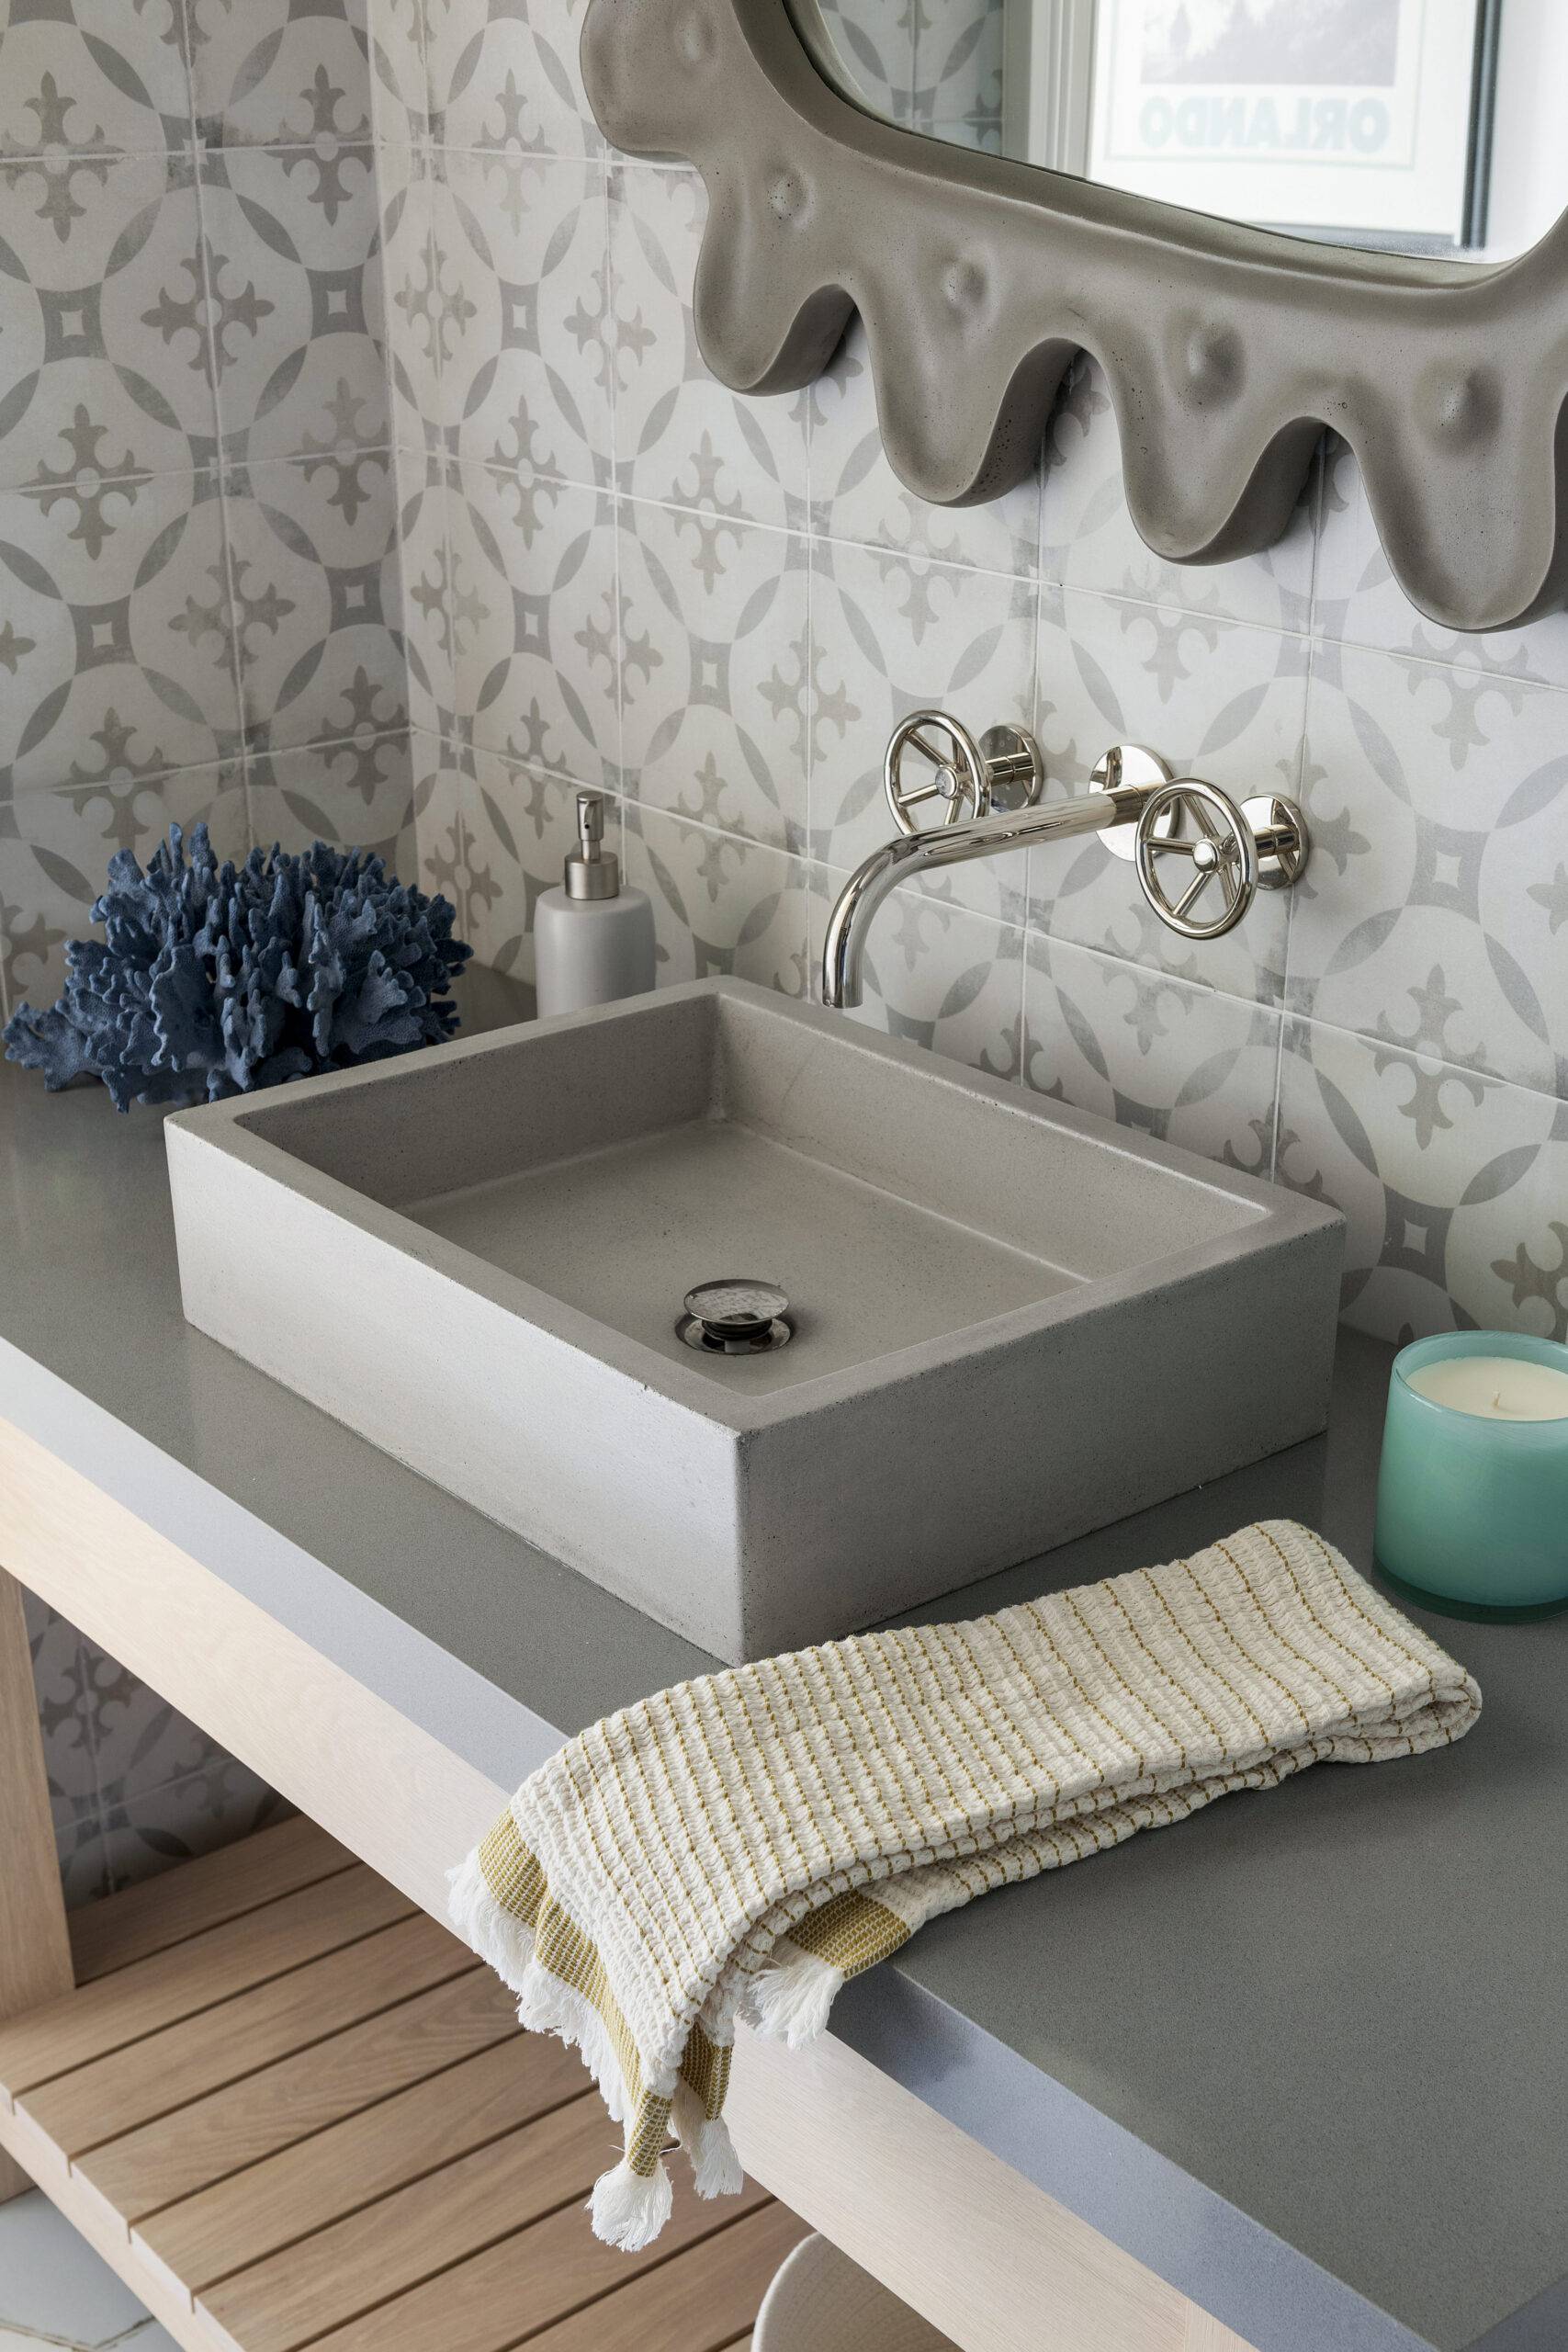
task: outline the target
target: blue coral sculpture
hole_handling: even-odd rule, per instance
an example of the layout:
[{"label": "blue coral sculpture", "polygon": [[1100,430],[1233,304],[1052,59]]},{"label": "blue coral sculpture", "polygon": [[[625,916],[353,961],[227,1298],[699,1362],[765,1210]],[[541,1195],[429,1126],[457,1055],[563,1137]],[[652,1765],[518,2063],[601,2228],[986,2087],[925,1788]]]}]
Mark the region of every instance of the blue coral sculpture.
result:
[{"label": "blue coral sculpture", "polygon": [[110,859],[108,887],[91,910],[106,936],[68,944],[66,991],[50,1012],[21,1004],[3,1033],[8,1058],[43,1072],[50,1091],[92,1077],[106,1084],[118,1109],[210,1100],[391,1056],[449,1037],[459,1023],[449,984],[473,951],[453,936],[454,907],[389,878],[378,855],[317,843],[302,854],[254,849],[243,865],[217,860],[204,823],[196,825],[187,851],[178,825],[142,868],[129,849]]}]

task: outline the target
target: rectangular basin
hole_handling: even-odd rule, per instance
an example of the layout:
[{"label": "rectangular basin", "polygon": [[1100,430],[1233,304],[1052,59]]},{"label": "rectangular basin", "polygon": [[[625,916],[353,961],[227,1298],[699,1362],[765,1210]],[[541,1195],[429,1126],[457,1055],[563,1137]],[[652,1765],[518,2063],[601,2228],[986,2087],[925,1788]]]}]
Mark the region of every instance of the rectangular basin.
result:
[{"label": "rectangular basin", "polygon": [[[733,1663],[859,1628],[1308,1436],[1325,1421],[1343,1221],[1326,1208],[750,985],[718,978],[177,1114],[165,1126],[186,1315],[194,1324],[405,1464]],[[759,1277],[787,1294],[795,1336],[775,1353],[708,1355],[677,1335],[684,1294],[707,1280]]]}]

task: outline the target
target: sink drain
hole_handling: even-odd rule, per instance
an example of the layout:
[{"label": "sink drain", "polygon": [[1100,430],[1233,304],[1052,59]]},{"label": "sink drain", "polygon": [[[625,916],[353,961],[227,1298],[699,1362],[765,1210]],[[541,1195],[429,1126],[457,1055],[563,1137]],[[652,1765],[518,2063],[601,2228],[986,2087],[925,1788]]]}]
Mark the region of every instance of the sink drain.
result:
[{"label": "sink drain", "polygon": [[777,1287],[748,1277],[713,1279],[689,1291],[683,1301],[685,1312],[676,1324],[677,1334],[689,1346],[700,1351],[730,1355],[748,1355],[774,1351],[787,1345],[795,1333],[787,1318],[789,1300]]}]

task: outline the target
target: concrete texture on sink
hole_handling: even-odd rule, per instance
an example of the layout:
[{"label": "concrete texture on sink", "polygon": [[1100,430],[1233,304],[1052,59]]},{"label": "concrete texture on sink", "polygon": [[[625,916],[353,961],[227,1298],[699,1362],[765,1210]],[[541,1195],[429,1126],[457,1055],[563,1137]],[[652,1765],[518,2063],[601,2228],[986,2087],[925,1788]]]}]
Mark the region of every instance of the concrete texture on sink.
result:
[{"label": "concrete texture on sink", "polygon": [[[166,1125],[184,1299],[191,1321],[420,1471],[726,1658],[760,1655],[848,1631],[1295,1441],[1324,1425],[1342,1230],[1336,1214],[737,981],[710,981],[177,1116]],[[684,1290],[726,1273],[765,1277],[795,1302],[797,1337],[777,1356],[699,1357],[673,1334]]]}]

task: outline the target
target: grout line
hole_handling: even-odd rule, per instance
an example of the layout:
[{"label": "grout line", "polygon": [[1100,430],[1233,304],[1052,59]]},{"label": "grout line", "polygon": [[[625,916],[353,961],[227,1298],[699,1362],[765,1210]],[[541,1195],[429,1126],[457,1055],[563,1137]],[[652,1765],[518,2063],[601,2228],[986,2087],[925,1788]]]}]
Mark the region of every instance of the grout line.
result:
[{"label": "grout line", "polygon": [[[224,466],[220,454],[207,463],[194,462],[169,467],[140,466],[101,475],[102,491],[121,492],[154,483],[197,482],[220,476]],[[245,461],[243,469],[248,476],[282,467],[303,470],[333,459],[333,452],[284,451]],[[60,495],[59,486],[34,478],[11,480],[0,474],[0,499]],[[378,457],[394,458],[397,446],[389,438],[355,446],[353,455],[357,459]]]},{"label": "grout line", "polygon": [[[198,279],[205,305],[203,334],[212,399],[217,455],[215,473],[220,518],[222,584],[227,602],[230,665],[235,695],[235,746],[242,762],[242,788],[245,797],[247,842],[253,838],[247,764],[251,731],[246,712],[237,568],[234,548],[229,466],[224,450],[225,432],[220,382],[220,304],[210,266],[213,248],[208,232],[206,185],[198,156],[195,183],[198,241]],[[193,109],[195,99],[194,79],[190,86]]]},{"label": "grout line", "polygon": [[626,763],[625,610],[622,561],[625,503],[619,476],[619,325],[614,258],[615,206],[611,191],[612,173],[607,164],[604,175],[603,245],[603,292],[610,445],[609,460],[610,526],[613,536],[613,593],[612,639],[615,649],[615,771],[622,802],[620,822],[623,873],[625,869]]}]

